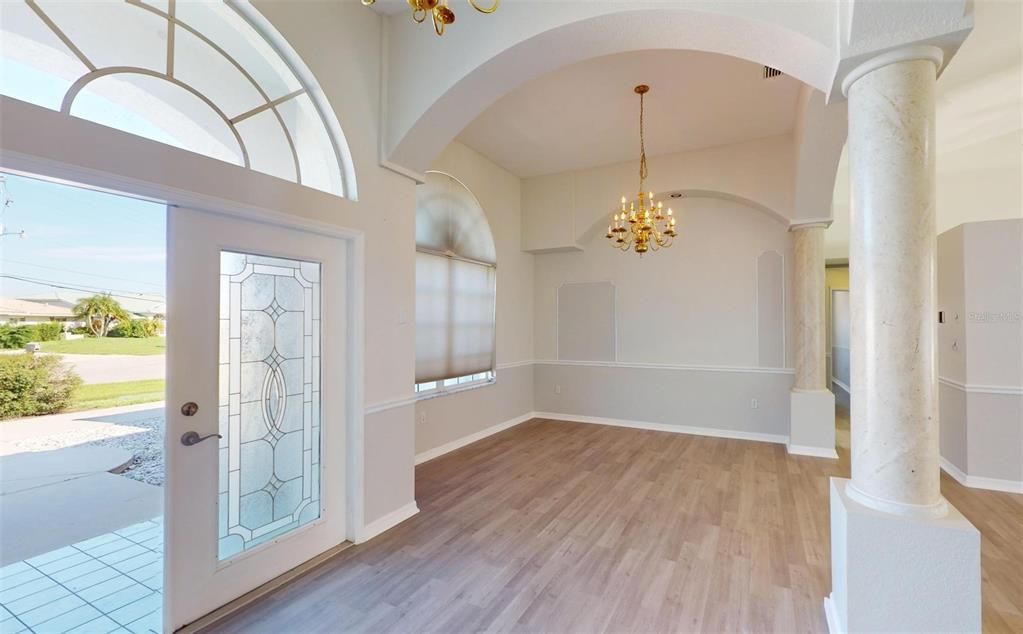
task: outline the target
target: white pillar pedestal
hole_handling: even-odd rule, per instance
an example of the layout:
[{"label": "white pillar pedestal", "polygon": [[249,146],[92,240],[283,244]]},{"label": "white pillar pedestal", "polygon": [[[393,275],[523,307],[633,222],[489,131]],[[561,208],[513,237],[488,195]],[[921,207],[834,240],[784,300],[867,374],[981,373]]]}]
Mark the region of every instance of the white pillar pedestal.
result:
[{"label": "white pillar pedestal", "polygon": [[838,455],[835,449],[835,398],[833,393],[828,390],[803,390],[793,389],[790,393],[790,436],[787,448],[789,454],[801,455],[837,459]]},{"label": "white pillar pedestal", "polygon": [[945,516],[938,518],[907,517],[875,510],[858,503],[847,495],[849,480],[831,477],[830,492],[832,569],[832,593],[824,602],[830,634],[861,632],[981,632],[981,587],[980,533],[966,518],[951,506]]}]

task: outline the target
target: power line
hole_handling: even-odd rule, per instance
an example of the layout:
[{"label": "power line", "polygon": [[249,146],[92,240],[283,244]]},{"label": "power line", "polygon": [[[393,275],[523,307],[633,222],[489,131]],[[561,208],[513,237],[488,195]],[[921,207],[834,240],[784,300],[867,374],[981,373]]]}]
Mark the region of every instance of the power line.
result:
[{"label": "power line", "polygon": [[34,279],[7,274],[0,274],[0,278],[6,278],[27,283],[35,284],[60,289],[91,293],[101,293],[116,297],[138,301],[145,301],[160,304],[166,304],[165,299],[152,299],[144,297],[139,297],[138,294],[132,294],[132,291],[116,291],[104,289],[100,287],[87,288],[64,285],[53,281]]},{"label": "power line", "polygon": [[[34,263],[8,259],[0,259],[0,263],[4,262],[29,266],[56,271],[82,274],[82,271],[57,267],[42,265]],[[135,283],[163,288],[163,285],[157,283],[105,275],[89,273],[89,277],[97,277]]]}]

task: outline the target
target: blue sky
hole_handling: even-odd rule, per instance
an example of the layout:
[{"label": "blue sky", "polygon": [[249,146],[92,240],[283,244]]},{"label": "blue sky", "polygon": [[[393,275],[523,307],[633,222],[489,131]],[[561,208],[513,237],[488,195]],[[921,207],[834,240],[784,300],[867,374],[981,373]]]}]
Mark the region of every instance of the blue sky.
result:
[{"label": "blue sky", "polygon": [[[3,275],[30,278],[60,285],[102,290],[118,294],[128,293],[165,294],[166,207],[160,204],[7,174],[6,190],[14,202],[0,213],[6,231],[26,231],[27,239],[10,236],[0,237],[0,271]],[[54,291],[53,287],[0,277],[0,296],[19,297],[38,295]]]},{"label": "blue sky", "polygon": [[[165,251],[166,209],[164,205],[14,175],[6,174],[6,190],[14,204],[0,211],[0,221],[7,231],[26,231],[27,239],[10,236],[0,237],[0,296],[19,298],[54,293],[58,285],[107,292],[117,295],[165,294]],[[0,92],[50,108],[58,108],[70,82],[8,59],[0,60]],[[163,142],[175,142],[140,115],[95,95],[82,93],[76,103],[76,111],[81,116],[95,120],[117,120],[117,127]],[[34,283],[12,279],[8,275],[46,282]]]}]

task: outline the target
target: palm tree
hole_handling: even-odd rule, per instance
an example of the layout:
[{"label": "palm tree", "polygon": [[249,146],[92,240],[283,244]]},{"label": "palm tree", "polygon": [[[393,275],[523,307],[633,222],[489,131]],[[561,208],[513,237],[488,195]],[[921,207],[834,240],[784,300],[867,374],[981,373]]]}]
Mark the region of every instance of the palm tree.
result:
[{"label": "palm tree", "polygon": [[73,310],[75,317],[86,322],[89,328],[95,336],[105,337],[117,322],[126,321],[130,319],[128,312],[114,299],[108,294],[99,294],[83,298],[77,302]]}]

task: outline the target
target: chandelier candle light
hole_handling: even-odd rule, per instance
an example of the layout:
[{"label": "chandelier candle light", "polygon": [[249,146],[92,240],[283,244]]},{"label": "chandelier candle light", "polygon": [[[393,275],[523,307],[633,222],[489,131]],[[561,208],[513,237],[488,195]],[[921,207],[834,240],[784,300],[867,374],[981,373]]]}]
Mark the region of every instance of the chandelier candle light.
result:
[{"label": "chandelier candle light", "polygon": [[645,192],[645,182],[648,174],[645,150],[644,121],[644,96],[651,89],[646,85],[637,85],[634,90],[640,97],[640,186],[638,196],[638,209],[635,202],[628,203],[626,197],[622,196],[620,212],[614,214],[606,235],[612,246],[623,251],[633,250],[641,256],[648,251],[671,246],[676,235],[676,220],[670,207],[664,212],[662,202],[654,201],[653,192]]},{"label": "chandelier candle light", "polygon": [[[432,15],[433,23],[437,35],[442,37],[446,26],[452,24],[455,20],[455,13],[448,5],[448,0],[407,0],[412,12],[412,19],[417,23],[424,22],[428,14]],[[469,4],[478,12],[486,14],[494,13],[498,8],[500,0],[493,0],[493,5],[488,8],[479,6],[475,0],[468,0]],[[375,4],[377,0],[362,0],[362,5],[369,6]]]}]

